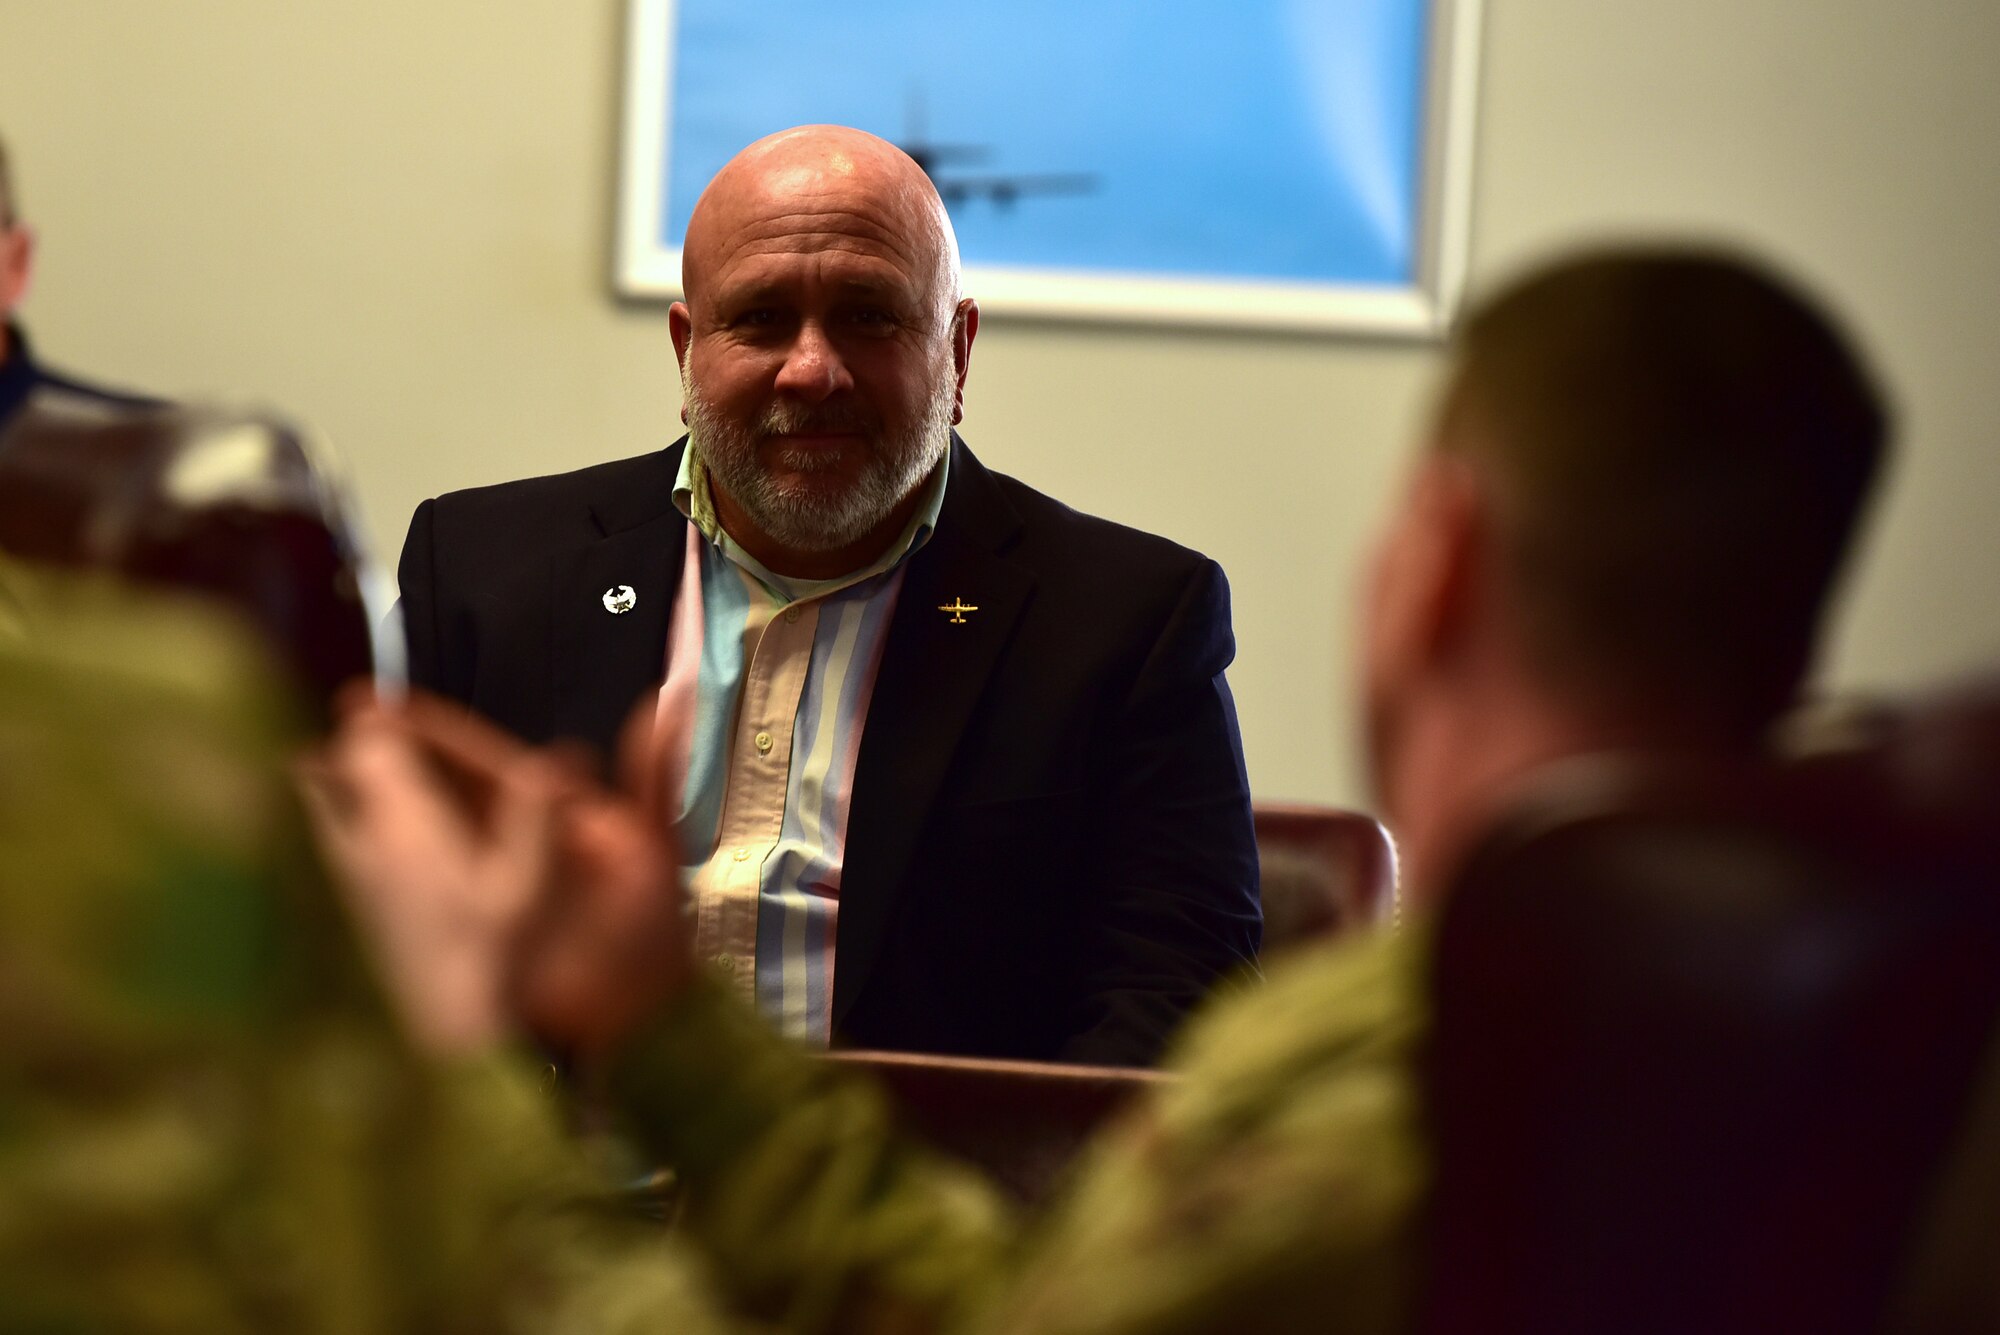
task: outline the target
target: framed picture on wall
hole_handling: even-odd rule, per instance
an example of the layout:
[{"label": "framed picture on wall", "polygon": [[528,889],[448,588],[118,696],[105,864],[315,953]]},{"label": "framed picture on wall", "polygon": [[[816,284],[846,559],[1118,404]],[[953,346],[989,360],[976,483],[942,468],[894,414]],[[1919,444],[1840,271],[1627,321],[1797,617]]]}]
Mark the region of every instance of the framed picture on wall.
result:
[{"label": "framed picture on wall", "polygon": [[968,6],[936,0],[630,0],[616,266],[618,291],[639,298],[678,296],[681,242],[696,197],[729,157],[759,136],[800,123],[852,124],[899,144],[930,174],[951,214],[966,268],[966,289],[990,315],[1328,331],[1426,339],[1443,333],[1458,302],[1467,239],[1480,0],[1007,0]]}]

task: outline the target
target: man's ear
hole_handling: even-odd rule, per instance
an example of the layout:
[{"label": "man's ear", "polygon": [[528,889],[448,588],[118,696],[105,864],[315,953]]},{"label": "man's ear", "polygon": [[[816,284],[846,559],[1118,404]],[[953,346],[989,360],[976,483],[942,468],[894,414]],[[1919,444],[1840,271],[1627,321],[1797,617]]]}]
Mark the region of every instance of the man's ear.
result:
[{"label": "man's ear", "polygon": [[669,308],[669,323],[670,335],[675,351],[677,362],[684,372],[692,334],[692,323],[691,314],[685,301],[674,301]]},{"label": "man's ear", "polygon": [[1487,567],[1493,556],[1489,493],[1478,470],[1462,456],[1445,454],[1437,456],[1431,475],[1429,504],[1435,507],[1435,527],[1437,546],[1435,579],[1436,621],[1441,637],[1456,638],[1476,613],[1475,605],[1491,574]]},{"label": "man's ear", "polygon": [[1458,649],[1475,615],[1477,592],[1484,574],[1482,563],[1489,559],[1486,541],[1489,526],[1486,499],[1475,470],[1459,456],[1434,451],[1424,458],[1413,478],[1403,519],[1395,531],[1378,572],[1378,633],[1387,639],[1386,649],[1404,671],[1417,671],[1445,660]]},{"label": "man's ear", "polygon": [[[684,301],[676,301],[669,307],[669,329],[685,394],[687,357],[691,342],[692,324],[690,311]],[[680,417],[685,426],[688,415],[684,402]]]},{"label": "man's ear", "polygon": [[953,319],[951,333],[955,380],[955,394],[951,423],[955,426],[962,422],[964,389],[968,374],[972,347],[979,325],[979,311],[976,301],[965,297],[957,305]]},{"label": "man's ear", "polygon": [[0,318],[9,317],[24,300],[30,285],[35,236],[26,224],[18,224],[0,231]]}]

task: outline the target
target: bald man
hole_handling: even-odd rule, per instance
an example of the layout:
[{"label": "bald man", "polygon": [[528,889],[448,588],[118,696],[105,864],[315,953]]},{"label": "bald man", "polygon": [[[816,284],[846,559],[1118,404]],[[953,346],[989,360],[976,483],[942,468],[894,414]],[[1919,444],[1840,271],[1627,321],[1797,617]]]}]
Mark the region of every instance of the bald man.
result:
[{"label": "bald man", "polygon": [[51,412],[99,417],[109,412],[165,406],[157,400],[114,391],[64,375],[38,361],[14,315],[28,293],[33,270],[34,234],[20,215],[5,143],[0,141],[0,432],[30,401]]},{"label": "bald man", "polygon": [[1125,1064],[1151,1063],[1183,1014],[1222,976],[1254,959],[1261,925],[1248,788],[1225,669],[1233,655],[1226,581],[1215,563],[1164,540],[1083,515],[982,465],[955,433],[980,311],[962,292],[950,219],[924,171],[891,144],[851,129],[811,125],[753,143],[717,175],[694,209],[684,246],[683,299],[669,312],[689,434],[668,449],[567,474],[454,493],[418,507],[399,567],[413,683],[460,700],[529,740],[577,739],[608,755],[620,724],[642,699],[692,716],[679,824],[697,953],[794,1038],[817,1044]]}]

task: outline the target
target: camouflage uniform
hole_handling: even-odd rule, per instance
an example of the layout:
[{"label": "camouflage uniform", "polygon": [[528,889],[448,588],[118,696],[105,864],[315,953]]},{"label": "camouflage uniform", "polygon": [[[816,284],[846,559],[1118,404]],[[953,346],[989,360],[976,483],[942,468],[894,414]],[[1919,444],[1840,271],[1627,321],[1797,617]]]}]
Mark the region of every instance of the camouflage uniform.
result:
[{"label": "camouflage uniform", "polygon": [[1421,935],[1385,933],[1296,958],[1260,989],[1225,999],[1191,1027],[1174,1065],[1181,1076],[1100,1139],[1055,1211],[1024,1229],[971,1174],[896,1139],[880,1094],[867,1082],[796,1053],[718,988],[699,989],[628,1049],[614,1083],[648,1148],[679,1167],[689,1189],[685,1234],[707,1251],[735,1309],[798,1331],[939,1329],[993,1335],[1165,1335],[1169,1332],[1392,1331],[1406,1326],[1417,1207],[1427,1177],[1411,1064],[1422,1035]]},{"label": "camouflage uniform", "polygon": [[282,764],[298,737],[289,706],[247,640],[202,613],[124,595],[100,583],[31,575],[0,560],[0,1076],[0,1330],[11,1332],[318,1332],[715,1329],[692,1275],[651,1232],[594,1208],[597,1179],[567,1145],[522,1066],[504,1056],[441,1071],[418,1059],[392,1022],[315,862]]},{"label": "camouflage uniform", "polygon": [[523,1062],[508,1053],[441,1071],[419,1059],[396,1028],[314,860],[282,764],[298,735],[285,702],[244,640],[204,615],[68,579],[51,585],[0,562],[0,1033],[0,1330],[15,1332],[741,1331],[754,1329],[1050,1335],[1395,1329],[1403,1323],[1414,1212],[1425,1172],[1409,1070],[1421,1034],[1420,937],[1381,936],[1293,961],[1264,987],[1216,1005],[1181,1044],[1180,1078],[1098,1142],[1066,1200],[1040,1221],[1021,1221],[977,1175],[898,1138],[876,1087],[791,1047],[717,985],[701,985],[630,1043],[611,1085],[642,1147],[678,1168],[687,1187],[683,1227],[672,1237],[601,1208],[603,1179],[561,1137]]}]

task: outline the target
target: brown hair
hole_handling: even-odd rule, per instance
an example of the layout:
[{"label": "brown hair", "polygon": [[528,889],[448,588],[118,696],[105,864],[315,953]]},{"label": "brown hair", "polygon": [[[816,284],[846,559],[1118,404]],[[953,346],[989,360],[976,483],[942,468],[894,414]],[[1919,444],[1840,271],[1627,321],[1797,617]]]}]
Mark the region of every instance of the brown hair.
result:
[{"label": "brown hair", "polygon": [[1759,731],[1793,700],[1811,657],[1827,599],[1886,448],[1886,411],[1862,360],[1828,318],[1795,289],[1751,261],[1725,253],[1677,248],[1627,248],[1590,253],[1536,272],[1486,302],[1465,324],[1440,436],[1441,446],[1477,458],[1499,485],[1502,531],[1535,654],[1565,684],[1628,704],[1672,701],[1734,731]]}]

